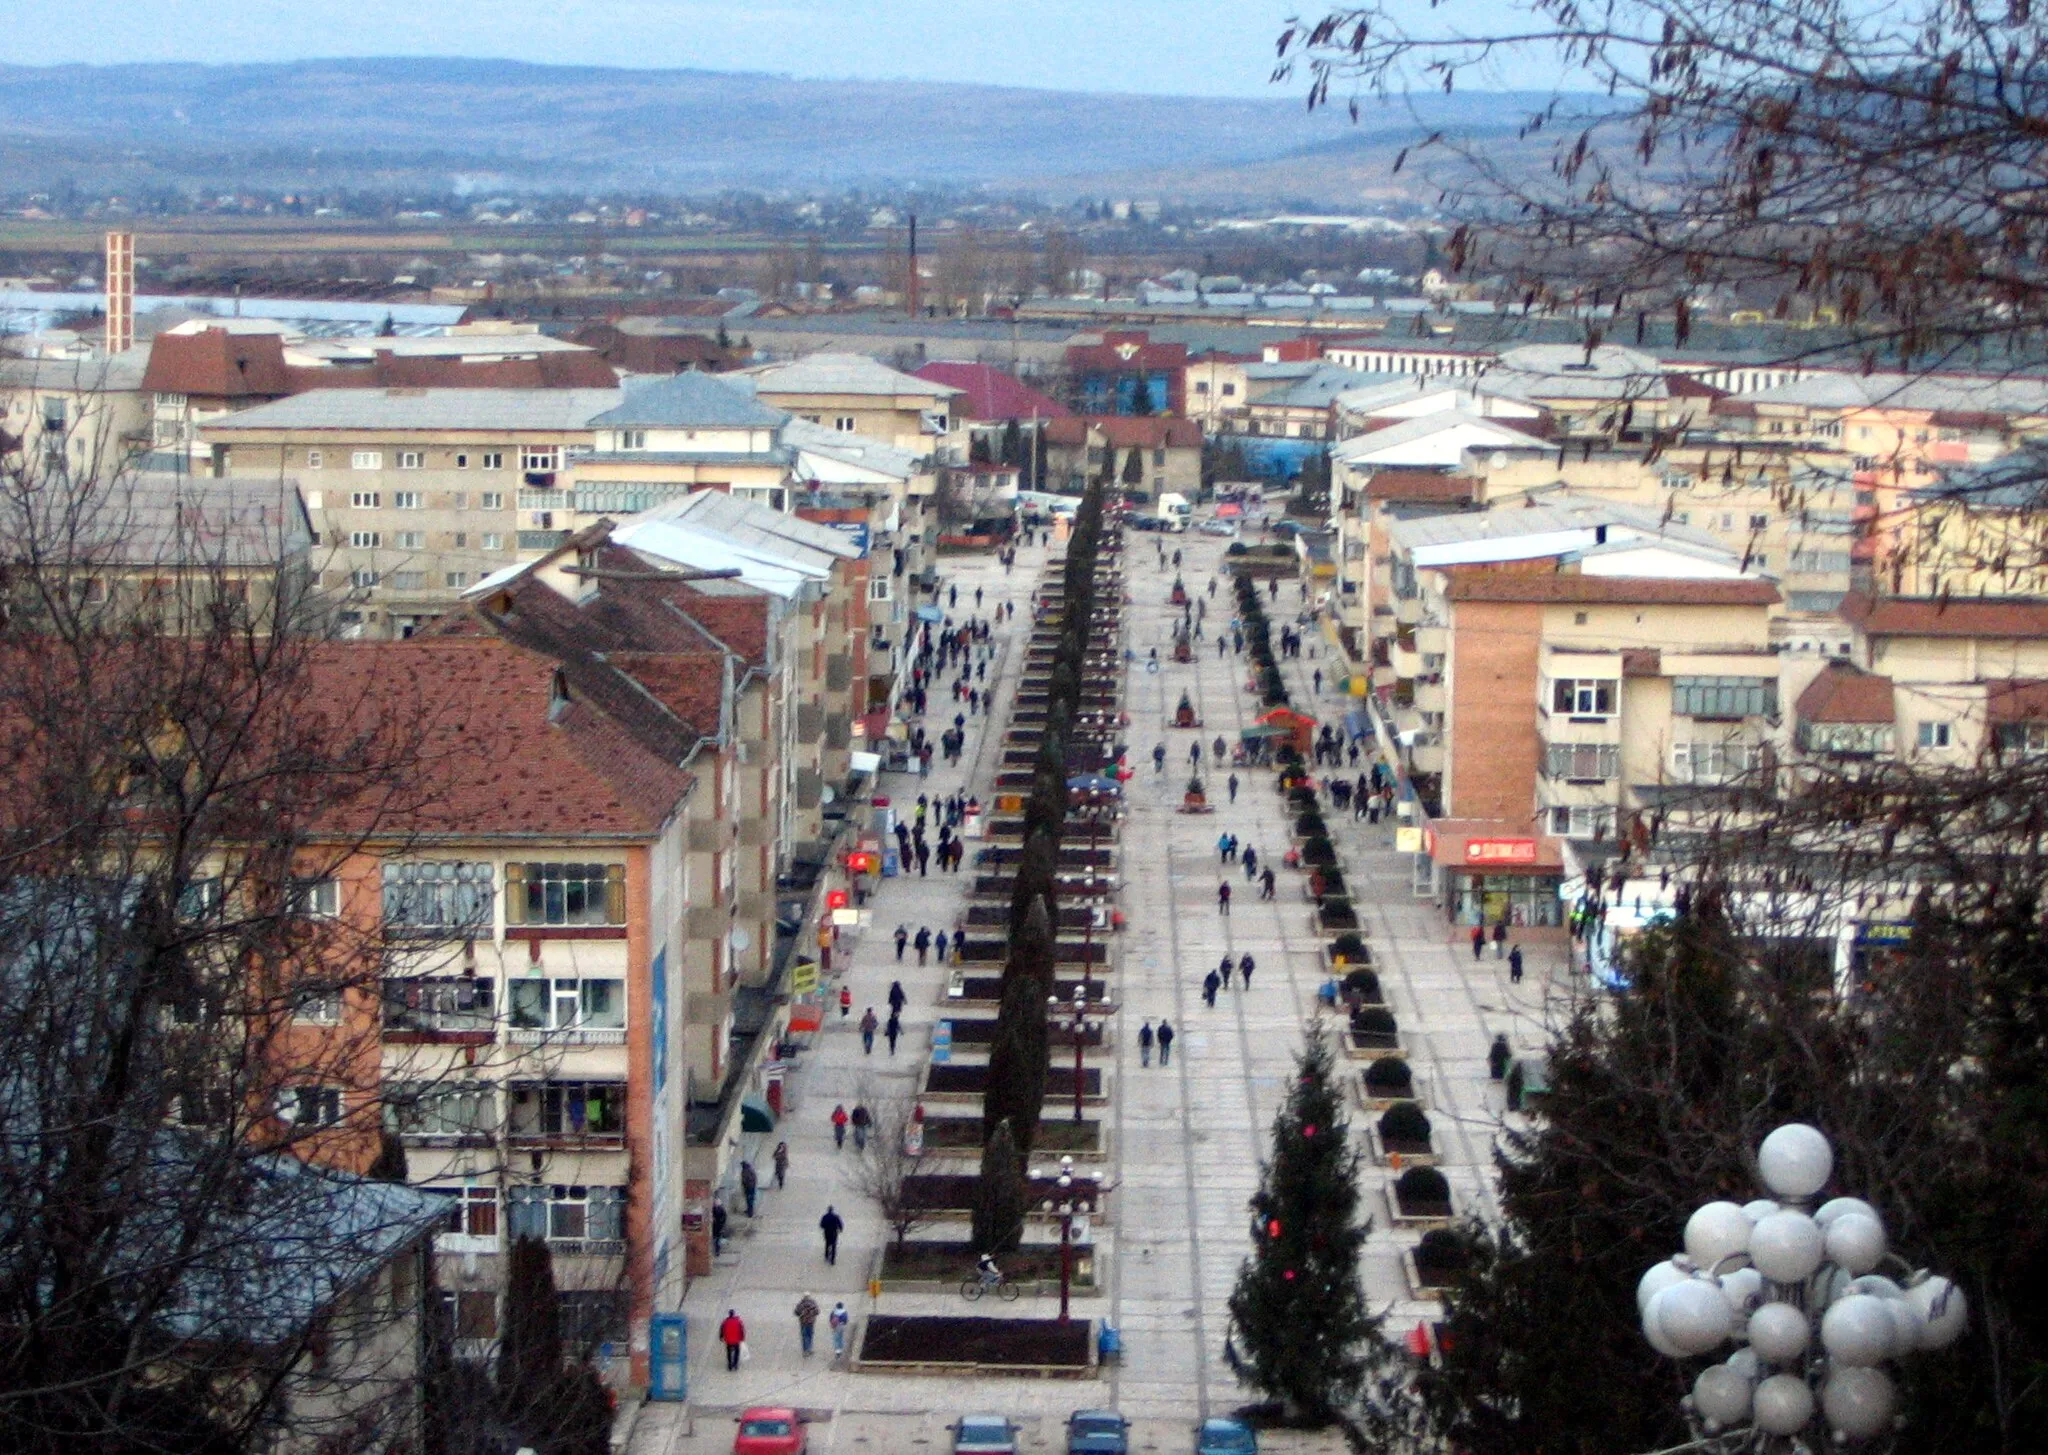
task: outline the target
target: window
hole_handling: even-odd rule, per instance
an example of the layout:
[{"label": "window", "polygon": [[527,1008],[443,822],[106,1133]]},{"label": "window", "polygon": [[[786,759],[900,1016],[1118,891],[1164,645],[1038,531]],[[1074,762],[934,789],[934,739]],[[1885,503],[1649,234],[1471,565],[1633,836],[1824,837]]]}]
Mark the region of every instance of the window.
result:
[{"label": "window", "polygon": [[514,1137],[620,1136],[625,1124],[626,1087],[623,1082],[549,1082],[513,1086],[509,1128]]},{"label": "window", "polygon": [[1774,715],[1778,712],[1776,679],[1729,676],[1673,677],[1672,711],[1674,715],[1718,719]]},{"label": "window", "polygon": [[398,468],[408,470],[417,470],[423,468],[424,459],[423,452],[417,451],[400,451],[398,455]]},{"label": "window", "polygon": [[351,468],[357,470],[378,470],[382,468],[383,458],[381,451],[360,450],[351,453]]},{"label": "window", "polygon": [[503,492],[490,491],[481,493],[479,499],[480,508],[487,510],[500,510],[504,508],[504,496]]},{"label": "window", "polygon": [[508,1188],[506,1194],[506,1231],[511,1238],[538,1237],[555,1243],[604,1244],[623,1241],[626,1187],[559,1185]]},{"label": "window", "polygon": [[483,453],[481,457],[481,469],[496,471],[504,469],[504,456],[502,452],[492,451]]},{"label": "window", "polygon": [[496,1135],[498,1119],[495,1093],[486,1086],[451,1081],[435,1083],[394,1083],[387,1088],[383,1105],[387,1129],[407,1136],[488,1139]]},{"label": "window", "polygon": [[394,495],[394,509],[416,510],[422,508],[423,500],[421,493],[417,491],[396,491]]},{"label": "window", "polygon": [[506,865],[507,924],[542,925],[622,925],[625,921],[624,866],[589,863],[536,863]]},{"label": "window", "polygon": [[1167,453],[1163,447],[1153,449],[1153,464],[1155,468],[1163,468],[1167,462]]},{"label": "window", "polygon": [[619,433],[620,449],[632,451],[644,450],[646,446],[646,434],[644,430],[624,430]]},{"label": "window", "polygon": [[390,583],[395,590],[415,591],[424,589],[426,584],[426,573],[418,570],[401,570],[392,573]]},{"label": "window", "polygon": [[1226,397],[1234,396],[1236,392],[1236,384],[1227,382],[1221,385],[1221,394]]},{"label": "window", "polygon": [[382,1011],[384,1032],[491,1032],[494,1025],[495,982],[470,976],[439,976],[386,979],[383,983]]},{"label": "window", "polygon": [[1697,741],[1674,743],[1672,749],[1672,778],[1681,783],[1708,784],[1729,782],[1752,772],[1763,763],[1760,745],[1728,739],[1724,741]]},{"label": "window", "polygon": [[2026,721],[1998,724],[1996,736],[1997,746],[2001,753],[2032,755],[2048,752],[2048,721]]},{"label": "window", "polygon": [[352,588],[360,590],[374,589],[379,583],[379,572],[367,569],[357,569],[349,573],[349,581]]},{"label": "window", "polygon": [[280,1093],[278,1105],[279,1119],[293,1126],[328,1126],[336,1124],[342,1119],[342,1094],[340,1088],[324,1086],[300,1086],[287,1089]]},{"label": "window", "polygon": [[462,1236],[496,1238],[498,1229],[498,1195],[495,1186],[469,1184],[460,1186],[424,1186],[423,1191],[452,1198],[446,1233]]},{"label": "window", "polygon": [[416,530],[397,532],[394,537],[397,548],[404,550],[419,550],[424,548],[424,533]]},{"label": "window", "polygon": [[885,575],[871,578],[869,586],[869,597],[871,601],[883,602],[891,600],[891,579]]},{"label": "window", "polygon": [[381,493],[374,491],[357,491],[351,493],[350,502],[352,508],[364,509],[377,508],[381,505]]},{"label": "window", "polygon": [[297,1022],[322,1025],[333,1025],[339,1023],[341,1007],[340,988],[330,985],[304,984],[295,988],[291,1006],[292,1017]]},{"label": "window", "polygon": [[1194,392],[1198,395],[1207,395],[1210,391],[1208,382],[1204,381],[1196,381],[1194,387]]},{"label": "window", "polygon": [[381,543],[381,533],[376,531],[352,531],[349,538],[351,547],[359,549],[368,549],[377,548]]},{"label": "window", "polygon": [[1794,550],[1791,557],[1790,568],[1794,573],[1846,574],[1851,568],[1851,558],[1849,552],[1816,550]]},{"label": "window", "polygon": [[1917,724],[1917,746],[1923,749],[1948,748],[1951,744],[1952,724],[1948,721],[1925,720]]},{"label": "window", "polygon": [[339,912],[340,888],[338,880],[330,878],[293,880],[290,891],[290,913],[304,917],[320,918],[336,916]]},{"label": "window", "polygon": [[1752,513],[1749,517],[1749,530],[1756,531],[1767,529],[1770,523],[1770,515],[1763,513]]},{"label": "window", "polygon": [[457,590],[466,588],[469,583],[469,573],[460,571],[445,572],[444,585],[446,589]]},{"label": "window", "polygon": [[1554,743],[1547,746],[1546,777],[1575,781],[1605,781],[1619,777],[1620,750],[1618,744],[1590,744]]},{"label": "window", "polygon": [[[452,467],[459,470],[469,468],[469,455],[465,452],[456,452],[452,458]],[[458,507],[460,504],[460,497],[458,497]]]},{"label": "window", "polygon": [[1566,807],[1560,806],[1549,809],[1550,832],[1556,836],[1579,839],[1612,838],[1614,831],[1616,810],[1610,806],[1584,806]]},{"label": "window", "polygon": [[[554,979],[517,979],[508,983],[508,1018],[513,1030],[538,1033],[623,1032],[625,1024],[624,982],[614,978],[558,978]],[[611,1041],[619,1037],[591,1036],[593,1041]]]},{"label": "window", "polygon": [[444,930],[488,930],[493,919],[494,866],[487,862],[455,861],[411,861],[383,865],[382,912],[386,928],[397,931]]},{"label": "window", "polygon": [[1798,745],[1807,752],[1836,757],[1871,757],[1892,751],[1893,727],[1888,723],[1802,723],[1798,727]]},{"label": "window", "polygon": [[835,416],[833,428],[840,432],[854,432],[856,427],[856,420],[854,416]]},{"label": "window", "polygon": [[503,537],[501,533],[493,532],[484,532],[480,538],[481,548],[486,551],[496,551],[502,549]]},{"label": "window", "polygon": [[1557,713],[1575,716],[1610,716],[1615,710],[1617,680],[1613,679],[1576,679],[1560,678],[1553,681],[1552,710]]},{"label": "window", "polygon": [[305,454],[305,467],[309,469],[319,469],[323,467],[323,451],[316,449],[308,449]]},{"label": "window", "polygon": [[624,1345],[629,1335],[626,1289],[602,1289],[563,1290],[560,1295],[561,1325],[564,1342],[577,1357],[591,1357],[605,1344]]},{"label": "window", "polygon": [[520,452],[521,470],[527,472],[552,472],[559,467],[559,448],[551,446],[523,446]]}]

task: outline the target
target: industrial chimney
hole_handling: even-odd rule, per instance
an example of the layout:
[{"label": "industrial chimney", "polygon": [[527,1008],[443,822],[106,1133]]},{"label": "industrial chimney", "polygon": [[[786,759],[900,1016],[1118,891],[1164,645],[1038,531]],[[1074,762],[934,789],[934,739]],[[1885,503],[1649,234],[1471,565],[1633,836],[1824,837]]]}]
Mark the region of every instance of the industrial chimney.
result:
[{"label": "industrial chimney", "polygon": [[123,354],[134,346],[134,234],[126,231],[111,231],[105,234],[105,347],[109,356]]}]

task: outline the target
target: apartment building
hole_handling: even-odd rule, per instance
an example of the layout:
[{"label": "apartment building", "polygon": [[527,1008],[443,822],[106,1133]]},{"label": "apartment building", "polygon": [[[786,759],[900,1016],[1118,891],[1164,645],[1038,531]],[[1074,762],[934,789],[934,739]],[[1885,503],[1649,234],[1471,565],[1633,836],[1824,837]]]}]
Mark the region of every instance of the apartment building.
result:
[{"label": "apartment building", "polygon": [[805,420],[847,434],[857,434],[927,456],[951,427],[953,402],[962,390],[893,369],[863,354],[818,353],[784,363],[764,365],[742,371],[737,377],[751,379],[760,401]]},{"label": "apartment building", "polygon": [[1248,397],[1247,367],[1262,362],[1261,356],[1214,351],[1192,356],[1182,371],[1182,391],[1186,404],[1186,415],[1208,435],[1214,435],[1232,427]]},{"label": "apartment building", "polygon": [[1535,431],[1546,413],[1540,406],[1490,389],[1482,380],[1428,375],[1410,375],[1341,392],[1332,402],[1335,439],[1346,440],[1402,421],[1454,411],[1469,417],[1497,421],[1526,432]]},{"label": "apartment building", "polygon": [[529,555],[552,549],[573,526],[563,476],[596,442],[592,419],[622,402],[617,389],[399,389],[314,390],[216,418],[200,431],[215,475],[225,478],[297,479],[316,535],[313,555],[323,587],[338,599],[344,628],[366,637],[405,637],[456,609],[465,588]]},{"label": "apartment building", "polygon": [[144,358],[135,351],[113,358],[0,358],[0,459],[29,473],[62,473],[74,478],[106,477],[150,449],[150,397],[143,387]]}]

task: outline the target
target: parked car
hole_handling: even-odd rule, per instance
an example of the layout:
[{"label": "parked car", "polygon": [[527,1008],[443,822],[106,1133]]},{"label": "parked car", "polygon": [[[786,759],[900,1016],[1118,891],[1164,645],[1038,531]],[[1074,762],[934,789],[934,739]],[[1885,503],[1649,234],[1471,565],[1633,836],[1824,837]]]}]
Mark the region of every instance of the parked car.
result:
[{"label": "parked car", "polygon": [[1202,523],[1199,528],[1202,534],[1221,537],[1235,537],[1238,533],[1238,528],[1233,521],[1226,519],[1211,519]]},{"label": "parked car", "polygon": [[1072,1413],[1067,1422],[1067,1455],[1127,1455],[1129,1422],[1116,1412],[1109,1410],[1079,1410]]},{"label": "parked car", "polygon": [[786,1407],[755,1407],[744,1410],[738,1418],[738,1426],[733,1446],[733,1455],[803,1455],[807,1448],[806,1428],[794,1409]]},{"label": "parked car", "polygon": [[954,1427],[953,1455],[1019,1455],[1018,1426],[1005,1415],[983,1413],[962,1416]]},{"label": "parked car", "polygon": [[1210,1418],[1197,1428],[1196,1455],[1255,1455],[1258,1447],[1255,1433],[1246,1423],[1233,1418]]}]

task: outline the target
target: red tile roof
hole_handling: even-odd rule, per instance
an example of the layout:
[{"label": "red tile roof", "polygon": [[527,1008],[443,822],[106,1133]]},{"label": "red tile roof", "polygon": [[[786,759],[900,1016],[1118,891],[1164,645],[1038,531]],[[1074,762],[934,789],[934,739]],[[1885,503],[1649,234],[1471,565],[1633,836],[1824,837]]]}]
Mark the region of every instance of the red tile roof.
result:
[{"label": "red tile roof", "polygon": [[1819,723],[1889,723],[1895,721],[1896,713],[1893,682],[1891,678],[1867,673],[1847,663],[1835,662],[1824,668],[1802,692],[1796,702],[1796,713],[1801,721]]},{"label": "red tile roof", "polygon": [[929,362],[914,371],[916,377],[964,391],[953,400],[953,412],[960,418],[978,421],[991,421],[1065,418],[1072,413],[1063,404],[1016,379],[1013,375],[986,364],[953,362]]},{"label": "red tile roof", "polygon": [[1580,574],[1529,574],[1487,571],[1452,570],[1446,592],[1449,600],[1474,602],[1710,606],[1768,606],[1781,600],[1776,587],[1768,581],[1749,579],[1663,579],[1589,576]]},{"label": "red tile roof", "polygon": [[275,398],[292,392],[279,334],[238,334],[224,329],[210,328],[191,334],[159,334],[152,340],[142,388],[152,392],[228,398]]},{"label": "red tile roof", "polygon": [[2025,679],[2009,679],[1987,682],[1987,721],[1995,723],[2030,722],[2048,720],[2048,682]]},{"label": "red tile roof", "polygon": [[597,352],[608,363],[638,374],[670,374],[692,370],[718,372],[736,368],[752,359],[752,349],[720,346],[714,337],[696,333],[627,334],[610,324],[594,324],[571,334],[571,340]]},{"label": "red tile roof", "polygon": [[1474,499],[1477,481],[1436,471],[1413,469],[1378,470],[1370,476],[1364,488],[1366,499],[1421,503],[1446,502],[1467,502]]},{"label": "red tile roof", "polygon": [[1202,436],[1199,424],[1185,419],[1138,416],[1071,416],[1047,422],[1044,432],[1046,444],[1075,447],[1084,444],[1092,433],[1116,448],[1201,448]]},{"label": "red tile roof", "polygon": [[283,338],[276,334],[240,334],[210,327],[194,334],[160,334],[153,340],[142,388],[155,392],[238,399],[272,399],[323,388],[613,388],[619,376],[601,356],[584,350],[549,350],[530,357],[466,361],[459,358],[403,355],[379,349],[368,364],[297,366],[285,364]]},{"label": "red tile roof", "polygon": [[1963,638],[2028,639],[2048,637],[2048,600],[2021,598],[1956,597],[1876,598],[1854,593],[1843,601],[1839,615],[1868,635]]}]

